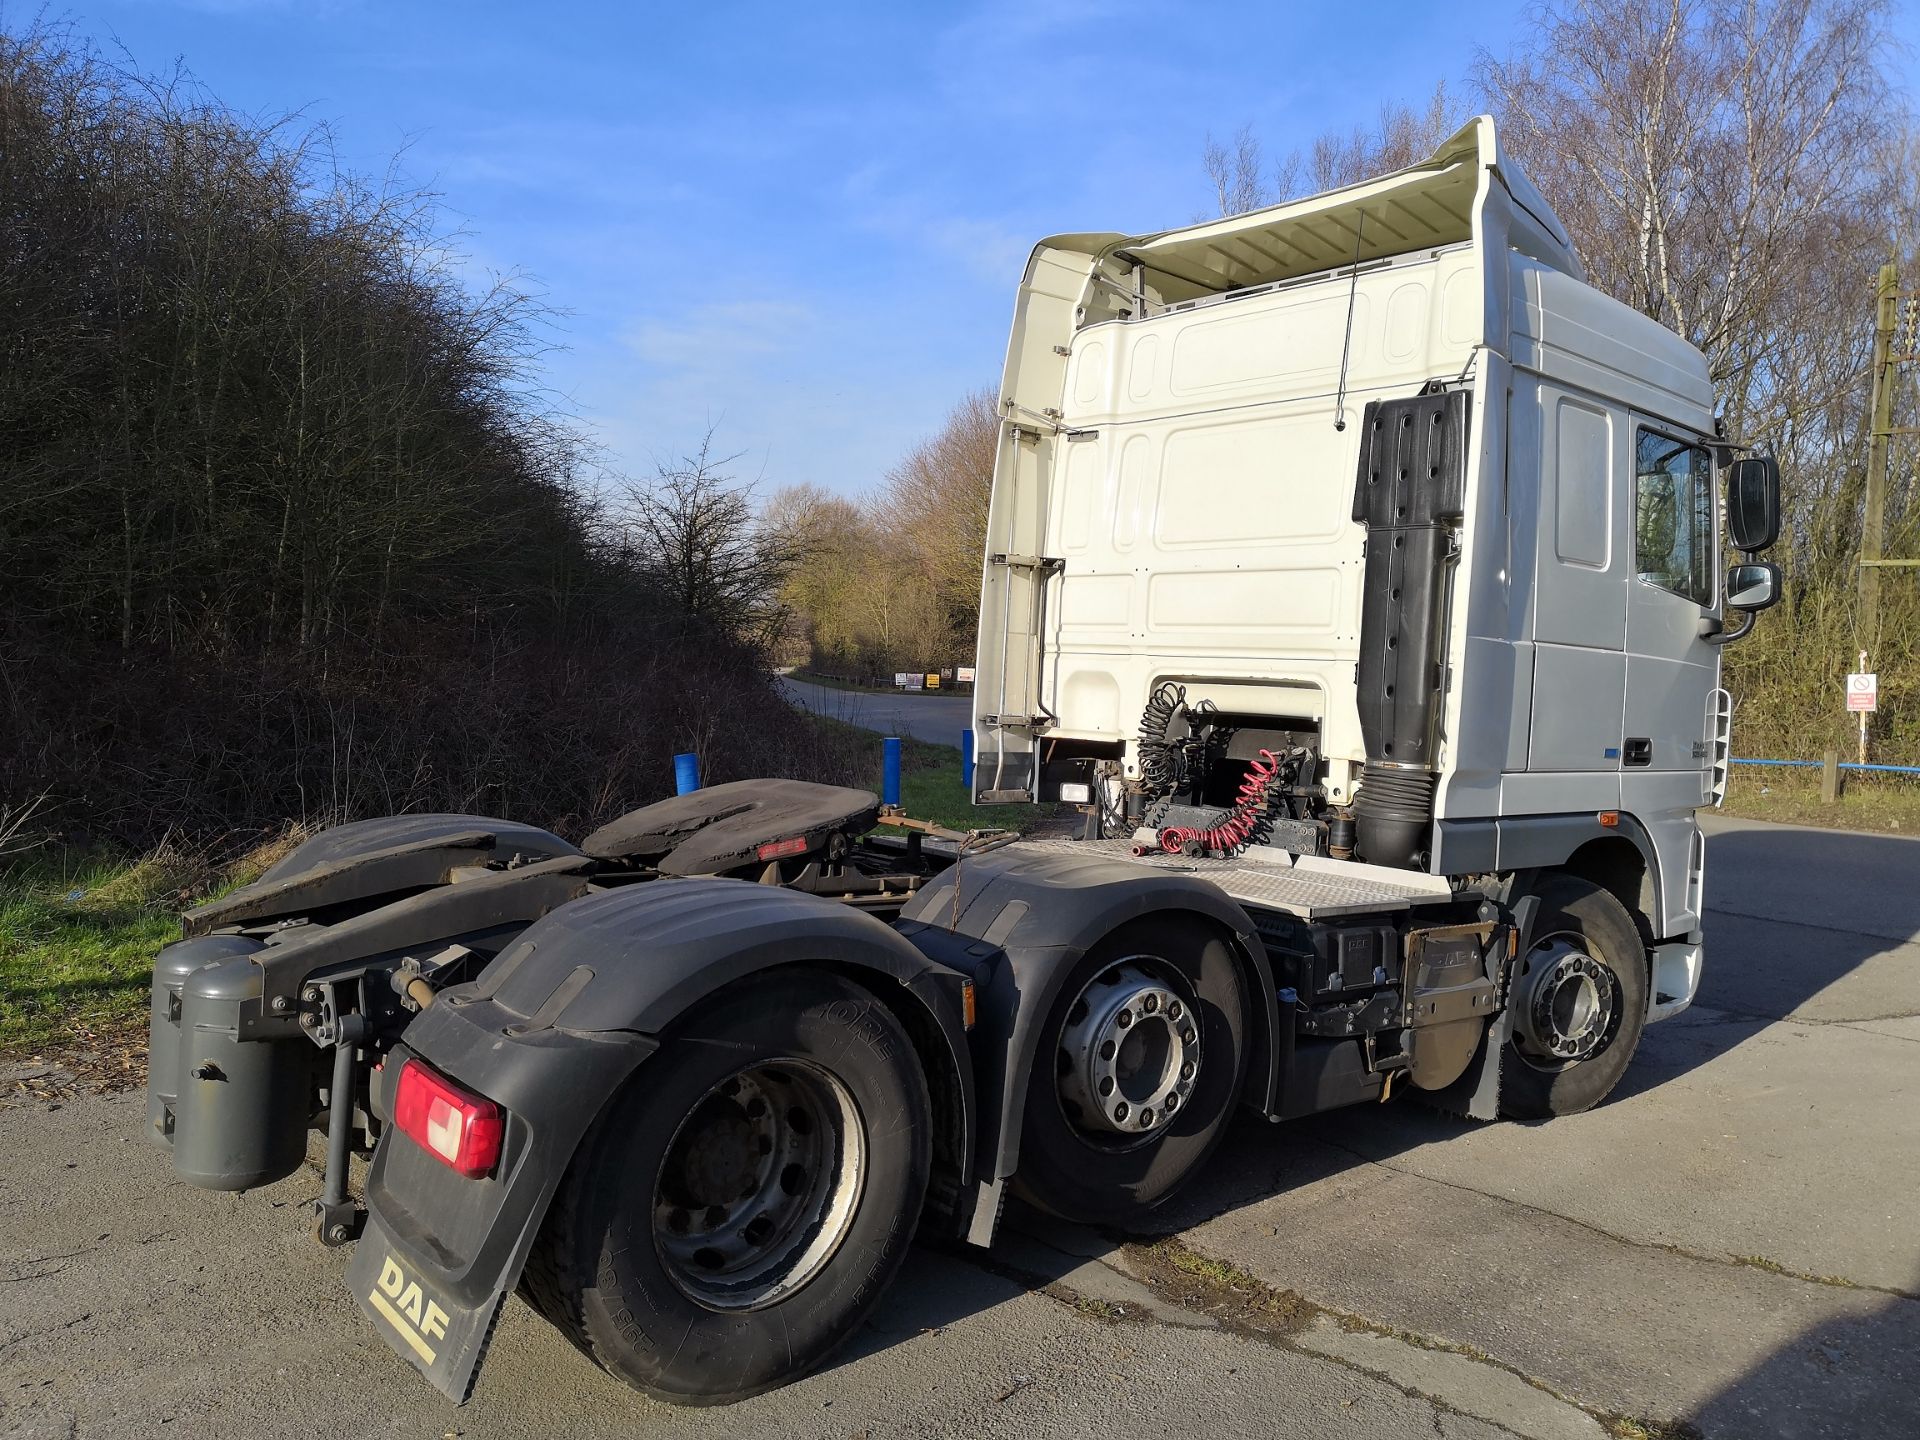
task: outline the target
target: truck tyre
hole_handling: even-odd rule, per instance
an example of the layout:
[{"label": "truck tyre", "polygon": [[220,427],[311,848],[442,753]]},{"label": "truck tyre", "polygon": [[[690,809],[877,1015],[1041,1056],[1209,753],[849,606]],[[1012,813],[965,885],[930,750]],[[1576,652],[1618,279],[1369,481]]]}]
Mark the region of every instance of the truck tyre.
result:
[{"label": "truck tyre", "polygon": [[1168,1198],[1193,1175],[1225,1133],[1246,1064],[1244,981],[1230,945],[1217,929],[1195,917],[1159,916],[1131,922],[1099,942],[1075,967],[1044,1024],[1027,1086],[1016,1188],[1032,1203],[1062,1218],[1083,1223],[1122,1225]]},{"label": "truck tyre", "polygon": [[685,1406],[729,1403],[781,1386],[812,1370],[851,1335],[892,1279],[915,1232],[929,1177],[931,1149],[929,1091],[911,1041],[884,1003],[836,975],[796,971],[761,976],[718,997],[675,1033],[597,1120],[570,1167],[527,1267],[523,1288],[537,1307],[602,1368],[656,1398]]},{"label": "truck tyre", "polygon": [[1636,921],[1612,893],[1577,876],[1550,876],[1537,891],[1540,902],[1528,951],[1514,966],[1510,992],[1511,1034],[1501,1065],[1500,1110],[1513,1119],[1541,1119],[1586,1111],[1607,1097],[1627,1068],[1639,1043],[1647,1008],[1648,958]]}]

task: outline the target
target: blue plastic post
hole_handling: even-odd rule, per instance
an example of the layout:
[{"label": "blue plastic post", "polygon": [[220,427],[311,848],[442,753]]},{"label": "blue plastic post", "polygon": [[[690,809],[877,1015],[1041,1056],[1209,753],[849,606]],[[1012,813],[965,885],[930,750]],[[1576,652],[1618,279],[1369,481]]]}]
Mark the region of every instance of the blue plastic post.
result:
[{"label": "blue plastic post", "polygon": [[696,791],[701,787],[698,758],[695,753],[677,753],[674,758],[676,794],[684,794]]},{"label": "blue plastic post", "polygon": [[973,787],[974,755],[974,732],[970,727],[962,730],[962,768],[963,786],[970,794]]},{"label": "blue plastic post", "polygon": [[883,742],[883,804],[898,808],[901,798],[901,763],[902,757],[901,740],[896,737],[886,737]]}]

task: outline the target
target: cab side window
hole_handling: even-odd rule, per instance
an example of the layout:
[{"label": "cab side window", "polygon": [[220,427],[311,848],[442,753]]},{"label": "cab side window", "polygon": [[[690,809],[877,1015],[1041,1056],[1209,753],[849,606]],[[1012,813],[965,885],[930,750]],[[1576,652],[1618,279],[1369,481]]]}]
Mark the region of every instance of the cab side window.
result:
[{"label": "cab side window", "polygon": [[1640,580],[1673,592],[1708,608],[1714,602],[1714,571],[1715,509],[1711,458],[1705,447],[1642,427],[1637,436],[1634,504],[1636,568]]}]

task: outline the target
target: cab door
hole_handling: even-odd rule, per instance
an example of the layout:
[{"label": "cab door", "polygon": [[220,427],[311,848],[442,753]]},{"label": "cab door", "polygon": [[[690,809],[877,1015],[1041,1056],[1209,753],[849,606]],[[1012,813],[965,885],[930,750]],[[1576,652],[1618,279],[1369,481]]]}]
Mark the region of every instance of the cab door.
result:
[{"label": "cab door", "polygon": [[1706,792],[1685,777],[1698,776],[1703,786],[1710,767],[1709,703],[1718,682],[1718,650],[1704,638],[1705,622],[1718,613],[1717,508],[1711,452],[1701,437],[1648,417],[1633,416],[1633,479],[1628,508],[1633,529],[1633,579],[1628,587],[1625,708],[1621,758],[1623,782],[1636,774],[1669,777],[1647,798],[1653,810],[1699,805]]}]

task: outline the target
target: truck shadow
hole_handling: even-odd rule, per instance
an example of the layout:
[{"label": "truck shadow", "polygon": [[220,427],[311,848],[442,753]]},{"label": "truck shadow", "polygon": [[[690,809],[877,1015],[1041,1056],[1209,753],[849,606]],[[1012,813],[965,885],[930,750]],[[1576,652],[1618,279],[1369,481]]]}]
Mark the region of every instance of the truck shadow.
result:
[{"label": "truck shadow", "polygon": [[1707,1440],[1767,1435],[1782,1440],[1816,1440],[1842,1434],[1854,1440],[1907,1440],[1920,1431],[1920,1301],[1902,1297],[1862,1296],[1856,1311],[1833,1316],[1806,1329],[1679,1418]]},{"label": "truck shadow", "polygon": [[[1707,1067],[1775,1026],[1863,1022],[1920,1009],[1911,983],[1920,928],[1920,841],[1770,826],[1719,828],[1709,843],[1707,906],[1708,964],[1694,1011],[1650,1029],[1609,1107],[1629,1103]],[[1484,1127],[1403,1100],[1390,1107],[1358,1107],[1282,1127],[1242,1114],[1202,1175],[1133,1237],[1065,1227],[1010,1206],[996,1250],[917,1246],[893,1294],[850,1348],[849,1360],[902,1344],[1036,1289],[1074,1290],[1087,1262],[1126,1245],[1176,1233],[1315,1185],[1350,1204],[1366,1205],[1370,1172],[1428,1146],[1447,1146]],[[1824,1315],[1678,1413],[1654,1418],[1685,1423],[1706,1437],[1920,1434],[1920,1300],[1835,1280],[1820,1283],[1781,1273],[1772,1284],[1807,1289],[1801,1307]],[[1645,1126],[1610,1131],[1622,1172],[1658,1160],[1658,1115]],[[1605,1346],[1607,1318],[1599,1316],[1563,1338],[1568,1347]],[[1887,1170],[1889,1193],[1905,1184],[1896,1164]],[[1531,1324],[1520,1301],[1512,1322]]]},{"label": "truck shadow", "polygon": [[[1707,846],[1706,907],[1707,963],[1697,1005],[1739,1016],[1771,1021],[1800,1015],[1817,996],[1824,1004],[1813,1020],[1865,1018],[1876,999],[1897,1000],[1903,993],[1892,983],[1881,986],[1858,974],[1875,960],[1920,937],[1920,839],[1755,824],[1726,829],[1723,820],[1711,829]],[[1917,1008],[1910,986],[1903,994],[1907,1010]]]}]

